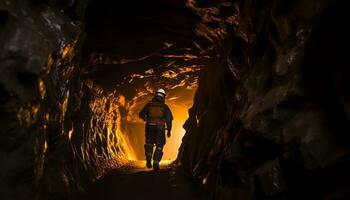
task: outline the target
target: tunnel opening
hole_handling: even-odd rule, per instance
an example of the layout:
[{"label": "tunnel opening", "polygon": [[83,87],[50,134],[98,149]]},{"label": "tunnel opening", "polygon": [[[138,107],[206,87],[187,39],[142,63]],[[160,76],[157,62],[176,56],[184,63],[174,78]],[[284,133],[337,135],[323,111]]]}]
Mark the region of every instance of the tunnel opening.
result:
[{"label": "tunnel opening", "polygon": [[102,96],[107,99],[116,99],[118,112],[118,131],[114,134],[120,134],[124,137],[126,151],[130,152],[128,160],[144,160],[145,123],[138,117],[138,113],[142,108],[152,97],[158,88],[163,88],[167,91],[166,102],[174,114],[172,137],[168,138],[165,146],[163,160],[175,160],[185,131],[182,127],[188,117],[188,110],[192,106],[194,95],[198,85],[198,76],[203,63],[199,56],[200,51],[193,42],[195,26],[194,13],[182,2],[161,1],[141,2],[136,6],[131,2],[120,3],[108,1],[93,1],[87,8],[85,20],[87,36],[83,46],[83,53],[81,63],[81,67],[91,83],[92,87],[99,91]]}]

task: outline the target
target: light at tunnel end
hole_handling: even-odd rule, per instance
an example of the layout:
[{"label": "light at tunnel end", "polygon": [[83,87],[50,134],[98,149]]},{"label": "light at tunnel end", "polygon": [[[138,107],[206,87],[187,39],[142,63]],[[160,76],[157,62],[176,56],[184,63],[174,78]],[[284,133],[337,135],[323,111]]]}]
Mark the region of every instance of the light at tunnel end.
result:
[{"label": "light at tunnel end", "polygon": [[[179,148],[181,144],[185,131],[183,125],[188,118],[188,111],[191,107],[193,103],[193,100],[196,89],[194,88],[189,89],[184,87],[182,88],[178,88],[175,90],[168,90],[169,94],[166,99],[166,103],[169,107],[172,112],[174,118],[172,124],[171,137],[166,139],[167,140],[163,150],[164,151],[163,160],[168,161],[175,160],[177,157]],[[137,96],[133,98],[133,101],[128,103],[127,111],[127,115],[122,122],[123,131],[127,136],[134,151],[138,160],[145,160],[144,154],[145,128],[145,123],[140,120],[138,116],[139,112],[146,103],[153,97],[152,92],[144,96]]]}]

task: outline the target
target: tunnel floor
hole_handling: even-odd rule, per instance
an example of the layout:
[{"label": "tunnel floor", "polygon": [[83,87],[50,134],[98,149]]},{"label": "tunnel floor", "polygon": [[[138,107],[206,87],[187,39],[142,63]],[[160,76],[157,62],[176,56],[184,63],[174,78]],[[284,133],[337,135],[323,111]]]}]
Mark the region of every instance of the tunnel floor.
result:
[{"label": "tunnel floor", "polygon": [[143,161],[131,161],[130,163],[118,169],[111,171],[99,180],[89,186],[84,194],[80,195],[77,199],[82,199],[86,200],[93,199],[102,199],[106,200],[115,199],[142,200],[141,199],[163,200],[165,199],[170,200],[177,199],[190,200],[199,199],[196,191],[193,182],[189,179],[180,171],[176,170],[167,162],[161,164],[161,168],[158,172],[145,168]]}]

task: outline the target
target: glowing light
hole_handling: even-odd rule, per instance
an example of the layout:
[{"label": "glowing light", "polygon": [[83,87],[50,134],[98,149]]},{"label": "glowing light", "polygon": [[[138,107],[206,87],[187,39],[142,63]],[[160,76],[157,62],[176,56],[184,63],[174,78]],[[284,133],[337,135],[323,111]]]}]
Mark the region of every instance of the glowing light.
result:
[{"label": "glowing light", "polygon": [[171,136],[170,138],[167,138],[167,142],[164,148],[164,153],[163,158],[166,160],[172,160],[176,159],[180,145],[181,145],[182,139],[185,133],[185,129],[183,127],[184,122],[188,119],[188,111],[191,106],[192,106],[192,102],[195,90],[191,90],[189,94],[187,92],[186,94],[186,98],[179,99],[179,96],[176,100],[174,99],[166,101],[168,105],[172,111],[174,118],[173,122],[173,126]]},{"label": "glowing light", "polygon": [[28,127],[36,123],[37,115],[39,110],[39,106],[37,105],[33,105],[31,106],[24,106],[20,108],[17,112],[17,118],[19,122],[21,125],[25,125]]},{"label": "glowing light", "polygon": [[43,152],[45,153],[47,151],[48,145],[46,140],[44,143]]},{"label": "glowing light", "polygon": [[150,69],[146,71],[145,74],[154,74],[155,70],[154,72],[154,69]]},{"label": "glowing light", "polygon": [[74,130],[73,126],[71,130],[69,130],[68,137],[70,141],[72,136],[72,135],[74,131]]},{"label": "glowing light", "polygon": [[44,81],[40,78],[39,81],[39,91],[41,99],[44,99],[46,93],[46,89]]},{"label": "glowing light", "polygon": [[[135,95],[131,99],[127,100],[121,91],[116,90],[114,93],[118,94],[117,101],[119,101],[118,106],[121,106],[126,113],[120,122],[121,129],[125,138],[125,142],[130,150],[136,152],[136,158],[140,159],[144,159],[144,150],[143,146],[145,138],[144,137],[144,124],[143,120],[139,118],[138,114],[141,109],[150,101],[153,96],[155,91],[160,87],[166,89],[167,93],[167,97],[166,102],[172,111],[174,117],[173,124],[172,134],[171,138],[168,138],[164,150],[164,154],[163,158],[166,160],[172,160],[176,159],[185,131],[182,127],[188,117],[188,109],[192,106],[194,94],[198,85],[198,76],[196,73],[200,70],[201,66],[197,65],[190,65],[181,67],[179,66],[174,69],[156,73],[155,69],[149,69],[140,74],[131,74],[127,77],[124,78],[126,86],[129,86],[131,91],[134,85],[134,81],[138,83],[143,83],[143,87],[137,86]],[[128,91],[124,91],[126,95]]]},{"label": "glowing light", "polygon": [[202,180],[202,183],[204,186],[207,182],[207,177]]},{"label": "glowing light", "polygon": [[185,60],[190,60],[199,58],[195,55],[189,54],[183,54],[181,55],[162,55],[162,57],[169,58],[183,58]]},{"label": "glowing light", "polygon": [[73,58],[74,54],[75,56],[74,51],[77,49],[75,49],[77,41],[78,40],[76,40],[72,42],[67,44],[68,45],[64,46],[63,50],[61,52],[62,54],[61,59],[69,59]]},{"label": "glowing light", "polygon": [[175,70],[177,71],[172,70],[168,70],[162,73],[162,77],[171,79],[174,78],[178,77],[180,75],[192,72],[196,72],[200,70],[200,66],[194,65],[186,67],[179,67]]},{"label": "glowing light", "polygon": [[65,94],[64,100],[62,104],[62,108],[61,110],[62,112],[60,118],[62,122],[65,118],[65,116],[67,109],[69,97],[69,89]]},{"label": "glowing light", "polygon": [[175,96],[170,98],[167,100],[171,101],[175,100],[179,98],[178,96]]},{"label": "glowing light", "polygon": [[[127,135],[122,132],[121,123],[121,115],[119,110],[119,106],[124,103],[125,99],[121,96],[117,96],[113,93],[109,94],[110,95],[100,97],[98,96],[90,103],[90,107],[92,111],[95,115],[92,116],[91,123],[91,129],[102,141],[104,137],[107,142],[107,148],[108,154],[113,156],[116,161],[120,163],[125,163],[126,161],[135,159],[135,154],[131,146]],[[96,130],[96,128],[102,128],[102,130]]]},{"label": "glowing light", "polygon": [[170,88],[172,89],[176,89],[174,88],[185,86],[187,82],[186,83],[186,79],[182,79],[184,80],[180,80],[182,81],[178,84],[172,87]]},{"label": "glowing light", "polygon": [[171,70],[169,70],[162,73],[162,75],[163,77],[168,78],[175,78],[178,74]]}]

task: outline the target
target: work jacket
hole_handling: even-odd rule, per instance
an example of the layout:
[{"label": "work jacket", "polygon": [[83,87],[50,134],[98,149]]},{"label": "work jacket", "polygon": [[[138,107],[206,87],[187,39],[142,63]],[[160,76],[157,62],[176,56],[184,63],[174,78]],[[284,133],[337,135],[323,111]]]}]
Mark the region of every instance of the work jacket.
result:
[{"label": "work jacket", "polygon": [[156,96],[147,104],[145,106],[140,112],[138,116],[148,123],[146,124],[149,125],[154,125],[165,126],[165,123],[169,132],[170,130],[171,132],[173,116],[170,109],[169,108],[165,103],[163,98]]}]

